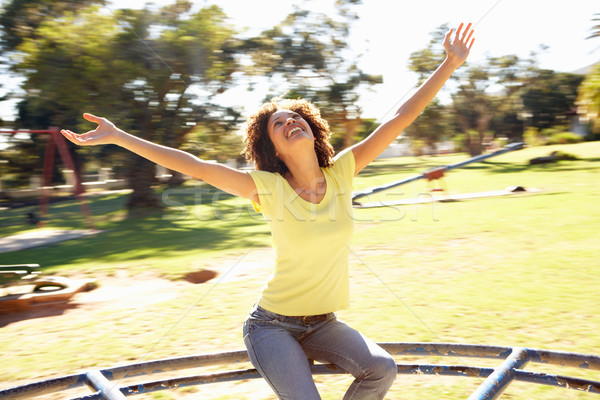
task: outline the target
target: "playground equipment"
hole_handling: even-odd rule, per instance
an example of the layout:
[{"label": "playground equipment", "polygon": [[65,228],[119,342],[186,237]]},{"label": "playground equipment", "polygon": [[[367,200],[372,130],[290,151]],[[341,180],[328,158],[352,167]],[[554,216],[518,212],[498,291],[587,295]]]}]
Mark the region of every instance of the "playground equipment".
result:
[{"label": "playground equipment", "polygon": [[[384,185],[370,188],[354,193],[352,197],[353,205],[356,207],[363,207],[357,199],[371,195],[405,184],[421,179],[426,179],[430,181],[442,179],[447,171],[462,167],[468,164],[477,162],[509,152],[521,149],[524,147],[524,143],[520,142],[507,145],[504,148],[491,153],[480,155],[457,163],[435,168],[420,174],[416,175],[394,182]],[[379,202],[380,205],[390,205]]]},{"label": "playground equipment", "polygon": [[0,313],[7,312],[19,311],[35,307],[67,302],[77,293],[83,291],[90,290],[95,287],[95,280],[80,280],[74,281],[63,277],[47,276],[42,275],[39,264],[16,264],[14,265],[0,265]]},{"label": "playground equipment", "polygon": [[[524,370],[525,365],[529,362],[573,367],[600,371],[600,356],[526,348],[444,343],[379,343],[382,347],[396,357],[407,356],[417,356],[452,357],[462,361],[462,358],[473,358],[504,359],[502,363],[495,368],[460,365],[414,364],[397,364],[399,374],[408,374],[469,377],[481,380],[479,387],[469,396],[469,400],[489,400],[498,398],[511,382],[519,381],[565,388],[599,394],[600,390],[600,382],[583,379]],[[248,356],[245,350],[236,351],[157,360],[75,374],[0,390],[0,399],[30,399],[36,396],[87,385],[95,393],[91,394],[78,395],[70,400],[122,400],[129,396],[188,386],[261,378],[259,374],[254,368],[162,379],[140,383],[124,383],[128,378],[187,369],[248,362]],[[312,363],[311,369],[314,375],[342,374],[346,373],[335,366]]]},{"label": "playground equipment", "polygon": [[[75,165],[67,147],[65,139],[60,132],[59,128],[52,128],[45,130],[0,130],[0,134],[8,134],[12,136],[18,133],[39,134],[48,134],[45,150],[43,170],[43,180],[42,189],[50,187],[55,157],[57,149],[62,160],[66,167],[74,172],[75,183],[73,187],[73,192],[77,199],[80,205],[81,211],[89,228],[93,229],[94,225],[88,205],[84,196],[84,189],[79,175],[76,170]],[[49,195],[47,190],[41,190],[40,194],[39,219],[37,219],[38,226],[44,226],[44,217],[48,214]]]}]

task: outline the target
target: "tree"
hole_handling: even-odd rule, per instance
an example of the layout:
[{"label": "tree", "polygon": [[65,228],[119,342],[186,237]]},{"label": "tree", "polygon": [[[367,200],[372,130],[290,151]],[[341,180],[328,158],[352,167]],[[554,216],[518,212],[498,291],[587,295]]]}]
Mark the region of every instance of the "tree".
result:
[{"label": "tree", "polygon": [[567,114],[574,109],[577,96],[577,90],[583,79],[583,76],[567,73],[561,73],[550,70],[539,70],[535,79],[530,80],[527,85],[523,87],[519,94],[523,104],[523,107],[528,116],[528,120],[527,124],[540,130],[549,128],[559,125],[566,125]]},{"label": "tree", "polygon": [[[492,134],[493,127],[500,128],[509,137],[521,136],[523,122],[517,123],[525,114],[523,110],[522,89],[526,87],[538,77],[539,71],[536,66],[535,53],[530,58],[522,59],[512,54],[499,57],[488,57],[485,62],[476,65],[467,63],[453,74],[452,78],[456,84],[447,86],[453,87],[451,106],[452,119],[456,121],[466,141],[466,145],[471,155],[479,155],[483,150],[483,144]],[[432,39],[426,48],[413,53],[410,59],[410,69],[418,73],[420,82],[430,75],[445,56],[441,45],[443,37],[448,29],[446,25],[442,25],[432,33]],[[511,133],[514,127],[521,125],[516,135]],[[412,134],[417,136],[421,134],[418,130],[413,130]],[[426,121],[420,125],[423,131]],[[435,126],[427,131],[435,131]]]},{"label": "tree", "polygon": [[0,15],[0,27],[2,34],[0,41],[0,46],[3,52],[7,52],[15,50],[24,40],[29,39],[35,40],[37,28],[47,20],[61,17],[66,11],[76,12],[81,9],[87,8],[89,5],[96,4],[102,5],[107,2],[104,0],[62,0],[58,1],[52,0],[11,0],[2,6],[2,11]]},{"label": "tree", "polygon": [[[582,114],[591,121],[593,134],[600,135],[600,63],[596,63],[586,75],[579,89],[577,102],[580,108],[580,113]],[[600,37],[600,24],[597,24],[592,27],[592,33],[588,39]],[[592,20],[597,22],[600,21],[600,14],[594,14],[597,16]]]},{"label": "tree", "polygon": [[423,141],[429,147],[433,147],[441,140],[446,139],[450,139],[456,134],[451,117],[451,110],[447,105],[443,105],[436,97],[421,114],[406,130],[406,134],[411,138]]},{"label": "tree", "polygon": [[359,89],[383,82],[381,76],[366,74],[358,68],[357,60],[349,55],[347,37],[350,31],[352,21],[359,17],[352,11],[352,6],[361,3],[356,0],[337,0],[336,5],[337,15],[327,15],[308,10],[296,8],[282,23],[249,40],[246,45],[252,56],[253,64],[251,73],[270,76],[275,94],[287,97],[303,97],[319,105],[323,115],[329,122],[334,133],[341,131],[342,145],[346,147],[352,144],[361,126],[361,110],[358,104]]},{"label": "tree", "polygon": [[580,85],[577,102],[580,109],[580,113],[590,120],[593,134],[600,135],[600,63],[599,63],[592,67]]},{"label": "tree", "polygon": [[[64,0],[60,1],[42,0],[14,0],[4,2],[0,11],[0,55],[0,64],[3,76],[8,76],[14,63],[12,58],[17,48],[26,40],[37,40],[36,29],[49,19],[58,18],[68,11],[75,12],[92,4],[104,4],[106,0]],[[29,141],[14,141],[10,143],[10,149],[5,150],[4,155],[9,162],[9,168],[19,182],[27,182],[32,173],[41,173],[45,141],[46,137],[33,135]],[[25,117],[28,121],[22,123],[18,121],[10,124],[10,128],[30,128],[34,127],[46,129],[50,126],[48,115],[45,111],[38,110],[34,115],[29,115]],[[0,102],[16,97],[12,89],[6,89],[0,98]],[[61,179],[58,171],[55,167],[54,178]],[[37,121],[32,125],[28,125],[31,119]],[[23,111],[20,107],[19,114],[23,116]]]},{"label": "tree", "polygon": [[[240,44],[234,39],[235,30],[226,23],[226,15],[217,6],[210,6],[192,14],[190,1],[179,1],[156,12],[148,10],[119,10],[113,14],[105,14],[97,7],[90,7],[75,13],[66,11],[61,17],[43,21],[35,31],[35,39],[27,37],[17,48],[19,59],[13,70],[26,78],[23,87],[27,94],[26,102],[21,105],[22,115],[34,115],[41,110],[50,110],[47,116],[49,124],[60,126],[77,126],[81,130],[89,130],[89,126],[81,121],[82,110],[109,116],[125,129],[141,137],[178,148],[188,134],[199,124],[224,126],[232,131],[240,115],[210,102],[211,97],[227,89],[232,81],[232,74],[239,69],[235,54]],[[128,156],[126,174],[133,192],[128,202],[130,212],[161,207],[151,188],[154,181],[154,165],[140,157]]]}]

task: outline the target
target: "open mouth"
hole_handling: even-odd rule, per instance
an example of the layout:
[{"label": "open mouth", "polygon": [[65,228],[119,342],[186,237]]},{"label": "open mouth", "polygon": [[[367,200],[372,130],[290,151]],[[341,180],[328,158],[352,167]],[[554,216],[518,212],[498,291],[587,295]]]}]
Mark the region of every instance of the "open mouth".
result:
[{"label": "open mouth", "polygon": [[298,133],[302,132],[302,129],[299,127],[294,127],[287,132],[287,136],[285,137],[289,138],[295,134]]}]

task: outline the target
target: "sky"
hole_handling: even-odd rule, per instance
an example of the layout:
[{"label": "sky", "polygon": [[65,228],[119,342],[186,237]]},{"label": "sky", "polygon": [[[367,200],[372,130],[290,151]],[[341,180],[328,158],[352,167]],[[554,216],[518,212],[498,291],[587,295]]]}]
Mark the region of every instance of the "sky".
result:
[{"label": "sky", "polygon": [[[540,67],[560,71],[571,72],[588,66],[600,60],[600,38],[585,39],[590,35],[594,14],[600,12],[600,7],[597,0],[550,1],[544,0],[467,0],[439,1],[363,0],[363,4],[355,8],[360,18],[354,24],[349,41],[353,50],[361,55],[359,65],[365,72],[383,75],[383,84],[378,86],[375,91],[365,93],[360,101],[364,116],[382,120],[416,85],[416,76],[408,70],[408,59],[411,53],[426,46],[430,38],[429,34],[444,22],[455,27],[462,21],[475,23],[475,44],[467,61],[474,63],[481,62],[488,56],[515,54],[520,57],[528,57],[530,52],[539,50],[540,45],[549,46],[538,58]],[[231,23],[239,28],[246,27],[251,32],[257,33],[278,23],[291,11],[292,5],[326,12],[331,9],[332,0],[303,1],[259,0],[195,0],[195,8],[217,3],[231,19]],[[248,93],[242,88],[230,92],[224,99],[228,104],[242,107],[248,115],[257,107],[266,93]],[[109,7],[109,11],[119,8],[141,8],[148,2],[143,0],[116,0]],[[0,117],[5,118],[13,112],[11,104],[0,104]],[[173,3],[175,0],[153,0],[154,7]]]}]

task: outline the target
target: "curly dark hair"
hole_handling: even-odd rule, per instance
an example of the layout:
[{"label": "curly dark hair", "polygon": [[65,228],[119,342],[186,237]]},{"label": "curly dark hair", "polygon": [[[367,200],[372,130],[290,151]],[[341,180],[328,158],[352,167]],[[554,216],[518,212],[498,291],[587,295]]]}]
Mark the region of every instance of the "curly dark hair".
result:
[{"label": "curly dark hair", "polygon": [[309,125],[314,135],[315,141],[315,150],[320,167],[327,167],[333,164],[334,149],[329,141],[331,135],[328,122],[321,116],[320,111],[315,105],[304,99],[274,99],[269,102],[263,104],[257,112],[249,117],[247,121],[246,134],[244,139],[245,147],[242,153],[248,161],[254,162],[257,170],[279,173],[284,176],[289,170],[285,163],[276,156],[276,151],[267,131],[267,123],[270,117],[278,110],[290,110],[300,115]]}]

